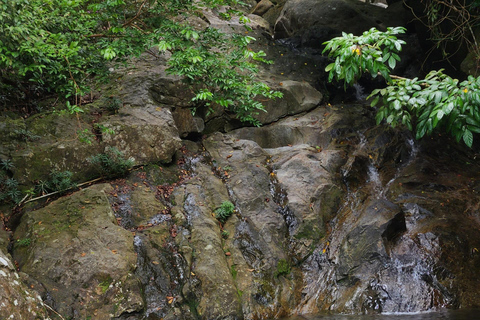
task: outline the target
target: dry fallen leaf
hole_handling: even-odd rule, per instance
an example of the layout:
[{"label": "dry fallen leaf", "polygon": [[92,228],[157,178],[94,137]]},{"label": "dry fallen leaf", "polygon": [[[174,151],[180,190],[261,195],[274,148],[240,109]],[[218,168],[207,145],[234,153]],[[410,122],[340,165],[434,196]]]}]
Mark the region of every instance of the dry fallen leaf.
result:
[{"label": "dry fallen leaf", "polygon": [[81,255],[82,257],[86,256],[86,253],[84,251]]},{"label": "dry fallen leaf", "polygon": [[152,264],[158,265],[160,263],[157,261],[152,261]]},{"label": "dry fallen leaf", "polygon": [[173,297],[169,296],[166,297],[167,299],[168,304],[172,304],[172,303],[174,299]]}]

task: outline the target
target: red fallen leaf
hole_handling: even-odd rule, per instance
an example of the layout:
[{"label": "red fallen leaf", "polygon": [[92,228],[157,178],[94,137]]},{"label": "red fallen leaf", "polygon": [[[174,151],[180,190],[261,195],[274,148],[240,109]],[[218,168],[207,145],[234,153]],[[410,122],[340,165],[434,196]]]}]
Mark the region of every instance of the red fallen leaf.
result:
[{"label": "red fallen leaf", "polygon": [[232,154],[231,154],[227,156],[226,159],[228,159],[232,157]]},{"label": "red fallen leaf", "polygon": [[113,249],[115,250],[111,250],[113,254],[117,254],[117,250]]},{"label": "red fallen leaf", "polygon": [[82,257],[86,256],[86,253],[84,251],[81,255]]},{"label": "red fallen leaf", "polygon": [[225,252],[226,257],[227,256],[231,256],[231,253],[229,252]]}]

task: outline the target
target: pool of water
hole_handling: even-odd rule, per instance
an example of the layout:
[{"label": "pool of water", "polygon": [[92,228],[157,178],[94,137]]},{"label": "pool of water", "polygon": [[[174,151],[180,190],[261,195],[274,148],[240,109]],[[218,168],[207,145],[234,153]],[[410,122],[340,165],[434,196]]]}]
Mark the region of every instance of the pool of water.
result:
[{"label": "pool of water", "polygon": [[363,315],[346,315],[330,314],[316,315],[294,316],[281,319],[284,320],[322,320],[326,319],[333,320],[401,320],[471,320],[480,319],[480,309],[470,309],[466,310],[462,309],[463,310],[447,310],[436,312],[432,312],[400,314]]}]

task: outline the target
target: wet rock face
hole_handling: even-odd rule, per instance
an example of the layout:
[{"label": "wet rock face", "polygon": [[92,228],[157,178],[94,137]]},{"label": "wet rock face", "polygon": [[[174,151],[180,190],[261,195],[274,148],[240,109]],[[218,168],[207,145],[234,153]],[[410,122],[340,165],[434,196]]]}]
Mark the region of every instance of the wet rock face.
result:
[{"label": "wet rock face", "polygon": [[79,317],[86,314],[97,319],[109,319],[120,315],[125,312],[129,313],[143,309],[144,303],[139,282],[133,275],[136,263],[132,234],[117,225],[105,193],[108,185],[97,185],[56,201],[44,208],[26,213],[15,233],[15,238],[19,240],[14,251],[14,256],[21,270],[43,286],[46,301],[61,314],[68,317]]},{"label": "wet rock face", "polygon": [[341,34],[341,31],[358,35],[371,28],[384,29],[388,26],[396,26],[405,25],[406,11],[400,6],[390,7],[386,9],[364,3],[354,0],[324,0],[320,6],[316,0],[290,0],[285,3],[282,11],[275,24],[275,38],[289,38],[295,36],[299,36],[303,45],[315,48],[319,48],[323,42]]},{"label": "wet rock face", "polygon": [[[480,257],[475,249],[479,242],[478,236],[474,234],[478,227],[475,210],[470,201],[479,197],[471,187],[470,178],[477,175],[475,167],[459,168],[459,162],[469,162],[461,150],[453,150],[445,140],[441,146],[426,142],[419,147],[388,130],[381,132],[376,128],[365,132],[365,136],[361,136],[357,149],[351,152],[343,170],[349,192],[336,216],[329,223],[330,233],[326,240],[303,265],[306,283],[301,309],[305,312],[316,312],[315,310],[332,310],[355,313],[402,312],[415,312],[445,307],[476,306],[474,299],[478,298],[477,278],[470,273],[466,274],[460,271],[460,265],[477,274]],[[452,156],[458,161],[450,162]]]}]

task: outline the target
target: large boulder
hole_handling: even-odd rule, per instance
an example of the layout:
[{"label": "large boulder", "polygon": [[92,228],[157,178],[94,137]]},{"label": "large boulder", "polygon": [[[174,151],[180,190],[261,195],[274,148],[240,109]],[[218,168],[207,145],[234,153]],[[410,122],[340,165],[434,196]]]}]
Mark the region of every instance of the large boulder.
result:
[{"label": "large boulder", "polygon": [[122,152],[128,157],[134,157],[136,164],[141,164],[152,163],[162,161],[169,162],[181,144],[177,127],[176,127],[171,113],[169,109],[160,107],[156,105],[146,105],[141,108],[124,108],[117,114],[105,118],[101,123],[106,127],[114,130],[115,134],[109,134],[103,135],[103,144],[110,147],[115,147]]},{"label": "large boulder", "polygon": [[290,80],[286,80],[281,82],[272,83],[271,87],[283,93],[283,98],[281,99],[262,101],[265,106],[265,112],[260,112],[255,118],[259,120],[262,124],[268,124],[290,115],[293,115],[312,110],[314,108],[319,105],[323,97],[323,95],[309,84],[310,83]]},{"label": "large boulder", "polygon": [[[2,159],[11,159],[13,176],[20,184],[30,186],[39,180],[48,181],[51,170],[74,172],[73,180],[84,181],[96,173],[87,159],[92,156],[104,152],[107,147],[115,147],[127,158],[133,157],[136,164],[142,164],[162,161],[169,162],[180,145],[179,133],[169,109],[153,104],[138,107],[123,106],[116,114],[103,116],[98,119],[98,109],[86,107],[87,112],[78,119],[74,115],[64,114],[39,114],[26,120],[21,119],[14,121],[6,118],[7,127],[0,127],[5,138],[1,143],[3,152]],[[112,129],[114,133],[103,133],[98,130],[99,125],[105,128]],[[21,136],[16,132],[25,132]]]},{"label": "large boulder", "polygon": [[21,271],[45,288],[43,294],[49,304],[65,317],[91,316],[97,319],[109,319],[128,313],[143,310],[144,304],[139,280],[133,275],[136,265],[136,256],[133,246],[133,234],[118,226],[105,193],[112,188],[102,184],[85,189],[67,197],[62,198],[41,209],[25,213],[14,235],[18,245],[14,250],[14,256]]}]

